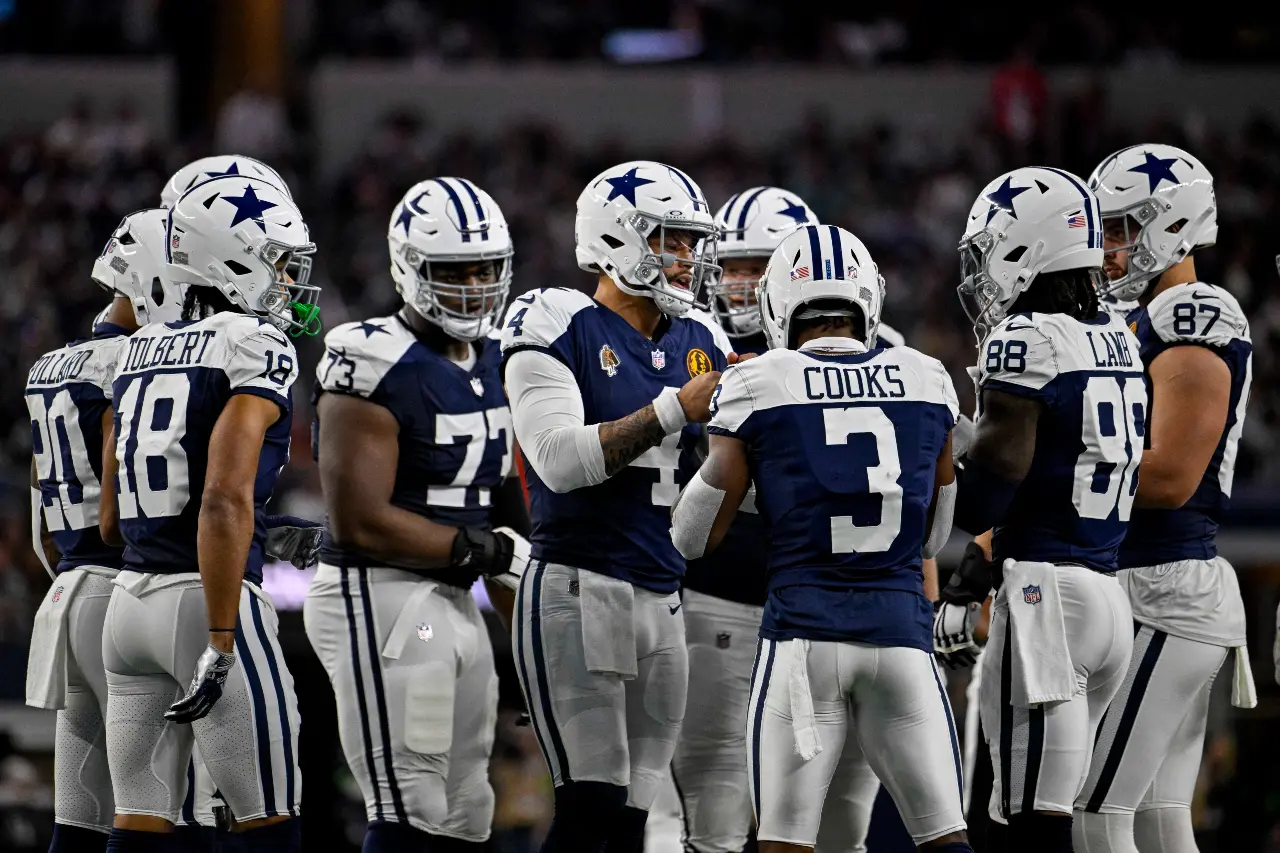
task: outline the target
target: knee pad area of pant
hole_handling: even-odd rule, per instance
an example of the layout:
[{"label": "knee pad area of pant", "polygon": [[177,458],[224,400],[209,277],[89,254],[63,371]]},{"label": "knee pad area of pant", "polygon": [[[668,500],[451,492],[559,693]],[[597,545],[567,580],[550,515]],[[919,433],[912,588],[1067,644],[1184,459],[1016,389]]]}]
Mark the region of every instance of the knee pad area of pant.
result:
[{"label": "knee pad area of pant", "polygon": [[1068,815],[1049,815],[1034,813],[1025,813],[1010,816],[1008,820],[1008,847],[1010,851],[1035,850],[1039,853],[1073,853],[1072,831],[1072,817]]}]

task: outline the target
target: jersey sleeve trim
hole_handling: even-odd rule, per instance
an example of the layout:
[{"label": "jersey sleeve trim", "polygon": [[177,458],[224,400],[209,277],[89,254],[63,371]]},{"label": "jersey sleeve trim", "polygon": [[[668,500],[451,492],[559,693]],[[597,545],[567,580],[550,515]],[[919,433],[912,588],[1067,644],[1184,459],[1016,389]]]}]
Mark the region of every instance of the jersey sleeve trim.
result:
[{"label": "jersey sleeve trim", "polygon": [[1054,386],[1052,382],[1038,388],[1028,386],[996,379],[988,379],[982,385],[981,391],[994,390],[1015,396],[1039,401],[1047,403],[1054,399]]},{"label": "jersey sleeve trim", "polygon": [[290,402],[288,397],[260,386],[244,385],[230,389],[230,396],[245,395],[257,396],[275,402],[282,410],[282,414],[288,412],[290,408]]},{"label": "jersey sleeve trim", "polygon": [[565,355],[556,348],[540,344],[526,343],[505,348],[502,353],[501,370],[503,374],[511,358],[522,351],[532,351],[548,354],[573,371],[573,366]]}]

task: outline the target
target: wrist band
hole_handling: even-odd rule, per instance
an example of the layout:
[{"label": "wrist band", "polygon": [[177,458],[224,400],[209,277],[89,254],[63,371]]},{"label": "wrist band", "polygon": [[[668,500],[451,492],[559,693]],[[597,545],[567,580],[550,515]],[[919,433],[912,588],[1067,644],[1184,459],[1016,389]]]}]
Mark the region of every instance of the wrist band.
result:
[{"label": "wrist band", "polygon": [[678,396],[679,389],[672,387],[666,387],[652,402],[661,427],[664,433],[669,435],[679,431],[688,422]]}]

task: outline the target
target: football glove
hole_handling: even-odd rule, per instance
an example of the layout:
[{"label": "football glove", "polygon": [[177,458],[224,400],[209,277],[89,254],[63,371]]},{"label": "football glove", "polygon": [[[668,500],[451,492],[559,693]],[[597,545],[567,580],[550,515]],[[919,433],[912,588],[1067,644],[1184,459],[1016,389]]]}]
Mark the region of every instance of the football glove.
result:
[{"label": "football glove", "polygon": [[973,638],[973,630],[981,609],[981,604],[977,603],[958,604],[942,602],[937,611],[934,622],[934,647],[935,657],[939,663],[951,669],[971,666],[976,660],[977,645]]},{"label": "football glove", "polygon": [[[459,528],[453,542],[450,560],[450,568],[468,570],[496,580],[511,570],[513,563],[517,563],[517,539],[521,543],[524,554],[524,564],[528,562],[528,542],[509,528],[499,528],[489,531],[478,528]],[[517,569],[523,572],[523,565]]]},{"label": "football glove", "polygon": [[940,592],[940,600],[954,604],[981,603],[987,599],[994,585],[994,566],[986,557],[985,550],[978,544],[972,541],[967,544],[959,566],[951,575],[946,585]]},{"label": "football glove", "polygon": [[265,548],[266,555],[273,559],[291,563],[300,570],[313,567],[318,562],[319,550],[324,528],[321,524],[300,518],[286,515],[270,515],[265,518],[267,533]]},{"label": "football glove", "polygon": [[522,576],[531,561],[531,547],[529,541],[509,527],[499,527],[494,530],[495,535],[508,537],[513,542],[513,554],[506,571],[491,576],[492,581],[515,593]]},{"label": "football glove", "polygon": [[210,644],[197,661],[194,676],[186,695],[172,705],[164,714],[165,719],[173,722],[188,724],[207,716],[222,694],[224,685],[229,673],[236,661],[236,654],[221,651]]}]

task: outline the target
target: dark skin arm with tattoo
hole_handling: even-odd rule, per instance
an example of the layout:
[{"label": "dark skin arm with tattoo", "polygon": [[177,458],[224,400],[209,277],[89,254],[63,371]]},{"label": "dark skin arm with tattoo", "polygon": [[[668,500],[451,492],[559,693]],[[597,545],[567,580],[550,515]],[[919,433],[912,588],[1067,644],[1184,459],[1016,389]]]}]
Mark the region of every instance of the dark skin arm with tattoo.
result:
[{"label": "dark skin arm with tattoo", "polygon": [[1035,451],[1037,422],[1044,405],[1036,401],[991,389],[982,391],[981,417],[977,420],[975,435],[967,454],[968,459],[981,463],[986,469],[1010,483],[1019,484],[1024,480],[1031,467]]}]

